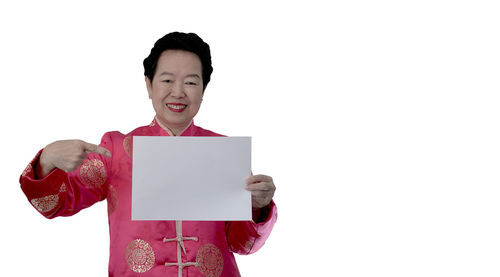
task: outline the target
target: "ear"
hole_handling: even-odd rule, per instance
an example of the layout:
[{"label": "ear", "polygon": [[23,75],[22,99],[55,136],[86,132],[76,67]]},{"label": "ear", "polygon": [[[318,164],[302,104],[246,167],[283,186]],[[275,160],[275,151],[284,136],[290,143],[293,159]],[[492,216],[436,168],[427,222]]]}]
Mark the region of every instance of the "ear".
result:
[{"label": "ear", "polygon": [[149,78],[146,75],[145,79],[146,85],[148,91],[149,99],[152,99],[152,84]]}]

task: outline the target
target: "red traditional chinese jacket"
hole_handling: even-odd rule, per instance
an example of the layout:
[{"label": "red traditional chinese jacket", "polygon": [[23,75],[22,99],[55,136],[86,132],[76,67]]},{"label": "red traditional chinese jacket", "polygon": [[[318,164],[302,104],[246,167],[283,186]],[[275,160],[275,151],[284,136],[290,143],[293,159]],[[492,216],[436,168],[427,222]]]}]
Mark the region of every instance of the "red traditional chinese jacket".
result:
[{"label": "red traditional chinese jacket", "polygon": [[[148,126],[139,127],[127,135],[116,132],[108,132],[103,136],[100,146],[109,150],[113,155],[108,158],[92,152],[78,169],[69,173],[56,169],[43,179],[38,180],[34,170],[40,158],[41,150],[23,172],[20,179],[21,187],[31,204],[45,217],[52,218],[59,216],[71,216],[99,201],[107,199],[110,234],[109,276],[140,276],[240,276],[233,253],[250,254],[257,251],[264,243],[271,231],[277,217],[277,210],[273,201],[265,209],[263,222],[243,221],[131,221],[132,161],[132,144],[133,136],[168,136],[169,134],[154,121]],[[191,124],[180,136],[222,136]]]}]

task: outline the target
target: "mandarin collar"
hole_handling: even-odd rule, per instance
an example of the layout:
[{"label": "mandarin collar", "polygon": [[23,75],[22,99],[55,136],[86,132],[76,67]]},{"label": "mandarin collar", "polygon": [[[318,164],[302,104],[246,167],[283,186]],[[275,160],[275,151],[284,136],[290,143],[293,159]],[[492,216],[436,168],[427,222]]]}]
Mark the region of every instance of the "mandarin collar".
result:
[{"label": "mandarin collar", "polygon": [[[171,136],[167,130],[166,130],[160,125],[155,117],[149,126],[150,127],[152,128],[154,133],[161,136]],[[178,135],[176,136],[193,136],[195,132],[196,128],[192,119],[191,122],[186,129],[185,129]]]}]

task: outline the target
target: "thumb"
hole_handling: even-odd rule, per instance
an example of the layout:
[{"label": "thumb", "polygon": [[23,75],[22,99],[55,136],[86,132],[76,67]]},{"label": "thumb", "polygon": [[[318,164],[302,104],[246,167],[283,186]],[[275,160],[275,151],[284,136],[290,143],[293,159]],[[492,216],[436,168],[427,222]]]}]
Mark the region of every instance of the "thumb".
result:
[{"label": "thumb", "polygon": [[111,155],[110,151],[105,148],[99,146],[94,144],[88,143],[85,142],[84,148],[87,153],[96,153],[107,157],[111,157]]}]

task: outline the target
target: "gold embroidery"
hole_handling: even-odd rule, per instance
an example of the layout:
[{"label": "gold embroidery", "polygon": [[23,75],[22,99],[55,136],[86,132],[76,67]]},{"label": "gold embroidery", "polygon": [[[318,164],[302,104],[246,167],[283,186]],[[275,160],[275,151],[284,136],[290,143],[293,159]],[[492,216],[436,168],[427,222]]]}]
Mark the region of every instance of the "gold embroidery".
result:
[{"label": "gold embroidery", "polygon": [[32,198],[31,202],[35,208],[39,211],[43,213],[53,210],[57,205],[59,198],[57,194],[53,195],[49,195],[44,197],[33,199]]},{"label": "gold embroidery", "polygon": [[109,185],[108,190],[107,198],[108,206],[108,215],[114,212],[118,204],[118,196],[115,188],[111,185]]},{"label": "gold embroidery", "polygon": [[60,188],[59,192],[66,192],[66,187],[65,183],[62,183],[61,187]]},{"label": "gold embroidery", "polygon": [[126,258],[129,268],[133,271],[137,273],[143,273],[151,269],[155,261],[155,257],[154,252],[151,246],[145,241],[141,239],[135,239],[129,243],[126,249]]},{"label": "gold embroidery", "polygon": [[131,158],[132,156],[132,136],[128,135],[130,136],[126,136],[123,141],[123,147],[126,154]]},{"label": "gold embroidery", "polygon": [[205,276],[210,277],[217,277],[221,275],[224,263],[222,255],[219,249],[215,245],[208,243],[203,246],[198,250],[196,258],[197,266],[198,270]]},{"label": "gold embroidery", "polygon": [[151,127],[155,126],[156,125],[156,121],[154,120],[148,125]]},{"label": "gold embroidery", "polygon": [[253,242],[252,241],[248,241],[244,244],[246,245],[244,246],[247,251],[250,251],[253,246]]},{"label": "gold embroidery", "polygon": [[22,173],[23,178],[24,177],[29,174],[32,170],[32,165],[30,164],[29,163]]},{"label": "gold embroidery", "polygon": [[106,173],[103,162],[97,159],[93,159],[91,160],[85,160],[80,169],[80,176],[83,182],[90,188],[97,188],[101,186],[105,183],[106,179]]}]

